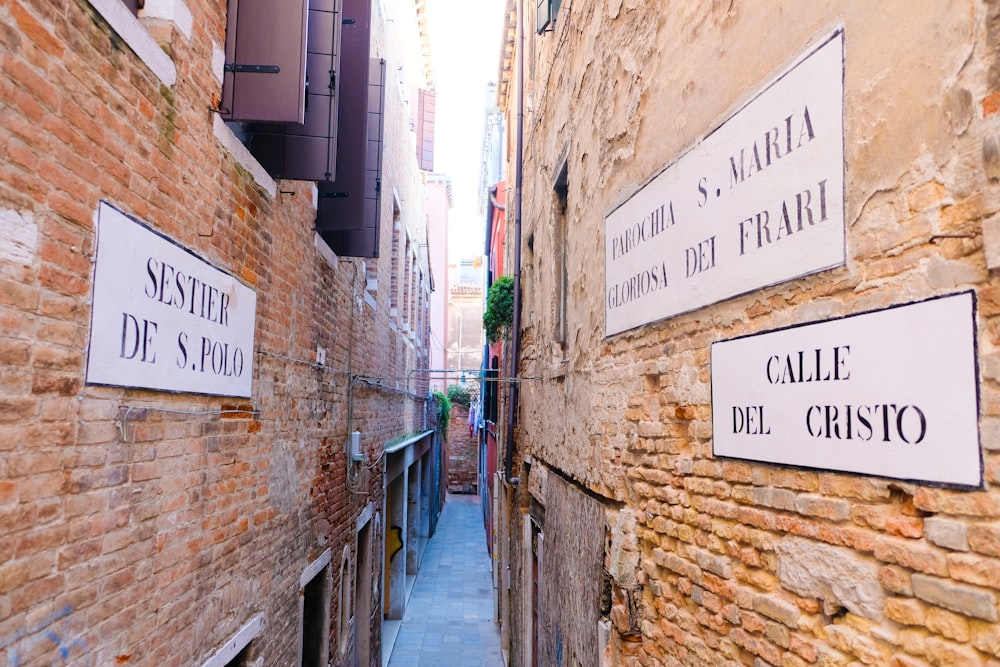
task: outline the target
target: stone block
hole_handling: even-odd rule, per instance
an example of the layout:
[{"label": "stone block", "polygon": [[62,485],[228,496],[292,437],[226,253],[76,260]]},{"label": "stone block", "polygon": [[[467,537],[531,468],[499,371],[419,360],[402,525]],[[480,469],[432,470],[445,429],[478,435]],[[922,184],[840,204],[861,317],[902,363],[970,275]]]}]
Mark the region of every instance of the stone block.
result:
[{"label": "stone block", "polygon": [[966,524],[957,520],[938,517],[927,517],[924,521],[924,533],[927,540],[938,546],[960,551],[969,551],[968,529]]},{"label": "stone block", "polygon": [[971,553],[955,553],[948,556],[948,574],[951,579],[961,582],[995,588],[1000,580],[1000,561],[992,558],[987,558]]},{"label": "stone block", "polygon": [[843,521],[850,517],[850,504],[846,500],[825,498],[818,495],[806,494],[798,497],[795,501],[795,508],[799,513],[835,521]]},{"label": "stone block", "polygon": [[807,598],[822,599],[825,603],[844,607],[859,616],[873,620],[882,620],[884,616],[885,592],[879,584],[879,567],[877,561],[849,550],[801,538],[791,537],[777,544],[779,581],[790,591]]},{"label": "stone block", "polygon": [[1000,556],[1000,522],[996,522],[988,523],[984,522],[971,525],[968,530],[968,538],[971,549],[976,552],[994,556]]},{"label": "stone block", "polygon": [[988,268],[992,270],[1000,268],[1000,214],[996,214],[982,221],[983,241],[983,245],[986,258],[986,264]]},{"label": "stone block", "polygon": [[895,566],[884,566],[879,569],[878,578],[880,585],[888,591],[900,595],[909,596],[913,595],[911,580],[911,573],[903,568]]},{"label": "stone block", "polygon": [[926,610],[924,604],[917,600],[910,598],[890,598],[886,600],[885,609],[886,616],[893,621],[906,625],[917,626],[921,626],[925,624]]},{"label": "stone block", "polygon": [[926,651],[925,655],[932,664],[943,666],[962,665],[976,665],[981,664],[980,655],[971,647],[954,643],[935,636],[929,636],[926,641]]},{"label": "stone block", "polygon": [[957,642],[967,643],[970,638],[970,632],[969,621],[963,616],[936,607],[932,607],[927,610],[926,627],[931,631]]},{"label": "stone block", "polygon": [[997,599],[996,594],[990,591],[966,585],[959,584],[943,579],[916,573],[912,577],[913,590],[916,597],[932,604],[980,619],[993,622],[1000,621],[1000,615],[997,610]]},{"label": "stone block", "polygon": [[970,623],[971,629],[971,644],[979,650],[996,657],[1000,658],[1000,625],[976,621]]},{"label": "stone block", "polygon": [[691,552],[700,568],[726,579],[732,578],[732,568],[731,561],[727,556],[714,554],[705,550],[698,548],[692,548]]}]

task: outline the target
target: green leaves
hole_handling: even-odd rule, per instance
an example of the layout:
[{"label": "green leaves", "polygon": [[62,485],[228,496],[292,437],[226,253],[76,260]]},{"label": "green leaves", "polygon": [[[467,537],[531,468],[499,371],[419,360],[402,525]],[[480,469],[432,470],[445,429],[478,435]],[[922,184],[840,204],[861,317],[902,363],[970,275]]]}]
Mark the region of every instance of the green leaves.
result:
[{"label": "green leaves", "polygon": [[489,287],[485,312],[483,316],[483,326],[487,340],[491,343],[496,343],[508,337],[513,318],[514,280],[512,276],[506,275],[500,277]]}]

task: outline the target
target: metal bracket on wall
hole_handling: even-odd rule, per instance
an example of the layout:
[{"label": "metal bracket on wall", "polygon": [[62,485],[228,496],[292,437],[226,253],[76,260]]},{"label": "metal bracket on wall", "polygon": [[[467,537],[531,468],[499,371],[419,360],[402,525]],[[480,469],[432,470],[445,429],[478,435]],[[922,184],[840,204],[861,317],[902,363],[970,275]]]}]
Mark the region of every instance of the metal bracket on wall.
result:
[{"label": "metal bracket on wall", "polygon": [[280,73],[280,67],[276,65],[258,65],[240,64],[228,63],[224,65],[224,70],[228,72],[241,73]]}]

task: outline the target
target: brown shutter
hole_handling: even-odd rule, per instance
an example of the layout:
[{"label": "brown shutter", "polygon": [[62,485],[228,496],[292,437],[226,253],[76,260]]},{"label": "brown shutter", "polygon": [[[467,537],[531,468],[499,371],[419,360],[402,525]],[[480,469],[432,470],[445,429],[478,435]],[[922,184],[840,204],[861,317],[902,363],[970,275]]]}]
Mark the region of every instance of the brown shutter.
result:
[{"label": "brown shutter", "polygon": [[133,15],[137,16],[139,9],[143,8],[144,4],[143,0],[122,0],[124,5],[126,6]]},{"label": "brown shutter", "polygon": [[278,3],[273,0],[229,0],[227,17],[226,58],[221,106],[225,120],[302,123],[304,117],[305,61],[307,14],[307,0],[290,0]]},{"label": "brown shutter", "polygon": [[379,253],[379,217],[385,69],[385,61],[369,59],[371,0],[344,0],[344,20],[342,41],[336,181],[320,182],[316,229],[336,253],[344,256],[377,257]]},{"label": "brown shutter", "polygon": [[417,147],[417,157],[420,170],[433,171],[435,116],[435,92],[422,89],[420,88],[418,98]]},{"label": "brown shutter", "polygon": [[341,0],[311,0],[309,8],[307,66],[306,70],[308,90],[304,122],[300,124],[253,125],[250,129],[249,148],[268,173],[277,178],[300,180],[333,181],[336,177],[336,167],[339,83],[338,78],[341,28]]}]

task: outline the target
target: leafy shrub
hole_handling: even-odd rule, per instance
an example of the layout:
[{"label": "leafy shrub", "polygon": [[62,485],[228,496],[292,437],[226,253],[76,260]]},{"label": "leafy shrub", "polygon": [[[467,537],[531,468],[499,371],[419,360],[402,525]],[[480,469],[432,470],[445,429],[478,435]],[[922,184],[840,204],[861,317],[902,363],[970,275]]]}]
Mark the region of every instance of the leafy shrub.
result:
[{"label": "leafy shrub", "polygon": [[514,281],[512,276],[506,275],[500,277],[489,287],[486,306],[483,318],[483,324],[486,337],[490,343],[496,343],[509,336],[509,332],[513,319]]},{"label": "leafy shrub", "polygon": [[443,438],[447,439],[448,426],[451,414],[451,402],[445,394],[436,389],[433,394],[437,402],[437,410],[438,408],[437,419],[438,426]]},{"label": "leafy shrub", "polygon": [[454,384],[447,387],[447,395],[449,400],[454,404],[462,405],[468,407],[471,403],[474,397],[474,388],[464,385]]}]

